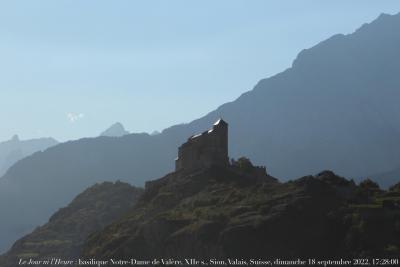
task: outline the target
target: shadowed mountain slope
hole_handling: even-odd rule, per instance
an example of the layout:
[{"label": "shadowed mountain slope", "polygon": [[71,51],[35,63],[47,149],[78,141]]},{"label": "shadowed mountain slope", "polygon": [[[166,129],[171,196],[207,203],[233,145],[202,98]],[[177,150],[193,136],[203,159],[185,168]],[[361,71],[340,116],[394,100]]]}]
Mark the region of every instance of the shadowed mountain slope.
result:
[{"label": "shadowed mountain slope", "polygon": [[212,266],[210,259],[225,260],[230,259],[291,259],[304,258],[333,259],[359,257],[395,257],[400,251],[400,230],[397,225],[400,219],[400,191],[384,192],[368,180],[359,186],[329,171],[325,171],[315,176],[307,176],[288,183],[279,183],[268,177],[259,180],[228,168],[214,167],[186,175],[179,172],[170,174],[158,180],[147,183],[143,196],[135,207],[124,216],[98,233],[90,236],[83,248],[81,259],[107,260],[112,259],[128,260],[132,258],[140,260],[173,258],[184,263],[184,259],[192,259],[203,260]]},{"label": "shadowed mountain slope", "polygon": [[[364,25],[351,35],[336,35],[307,50],[302,51],[294,61],[292,67],[272,77],[260,81],[253,90],[244,94],[234,101],[223,105],[203,117],[188,124],[174,126],[157,135],[133,134],[120,137],[102,137],[68,142],[28,157],[14,165],[0,181],[0,211],[6,218],[0,225],[0,248],[5,249],[11,242],[45,221],[56,209],[66,204],[76,194],[94,182],[109,179],[120,179],[138,185],[172,170],[177,147],[190,135],[203,131],[220,116],[229,122],[231,133],[229,143],[231,157],[245,155],[253,159],[256,165],[266,165],[269,173],[284,180],[316,172],[322,169],[331,169],[347,177],[361,177],[374,173],[382,173],[400,166],[400,86],[400,34],[400,15],[382,15],[372,23]],[[5,203],[13,203],[12,207]]]},{"label": "shadowed mountain slope", "polygon": [[141,195],[144,190],[133,187],[128,184],[120,182],[113,183],[106,182],[101,184],[97,184],[87,189],[76,197],[67,207],[61,209],[54,214],[46,224],[35,229],[32,233],[17,241],[9,252],[0,258],[0,265],[4,267],[7,266],[18,266],[19,259],[39,258],[44,259],[58,258],[65,260],[78,257],[84,241],[88,235],[100,230],[126,212],[136,204],[137,200]]},{"label": "shadowed mountain slope", "polygon": [[38,151],[42,151],[48,148],[57,144],[58,142],[52,138],[43,138],[27,140],[20,140],[18,135],[14,135],[11,140],[0,143],[0,177],[15,163],[21,159],[34,153]]}]

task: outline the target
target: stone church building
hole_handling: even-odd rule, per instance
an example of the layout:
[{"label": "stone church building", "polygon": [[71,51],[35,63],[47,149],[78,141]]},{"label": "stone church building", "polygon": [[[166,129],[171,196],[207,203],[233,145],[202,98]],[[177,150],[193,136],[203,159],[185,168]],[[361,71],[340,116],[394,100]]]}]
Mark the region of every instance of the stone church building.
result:
[{"label": "stone church building", "polygon": [[213,124],[213,128],[204,132],[190,137],[187,141],[179,147],[178,153],[178,157],[175,161],[175,170],[178,171],[182,170],[189,171],[209,167],[214,165],[227,166],[229,165],[228,147],[228,125],[224,120],[220,119]]}]

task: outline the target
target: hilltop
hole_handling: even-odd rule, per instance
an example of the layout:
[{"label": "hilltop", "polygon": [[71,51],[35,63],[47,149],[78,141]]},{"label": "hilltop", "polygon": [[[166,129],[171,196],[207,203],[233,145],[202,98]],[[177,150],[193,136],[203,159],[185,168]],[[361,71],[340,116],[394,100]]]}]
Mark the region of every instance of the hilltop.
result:
[{"label": "hilltop", "polygon": [[290,182],[281,183],[268,175],[262,178],[251,175],[251,164],[248,160],[240,159],[246,163],[237,168],[229,167],[210,167],[195,173],[174,172],[154,181],[146,183],[145,193],[133,209],[100,232],[90,236],[83,247],[81,258],[101,260],[118,259],[132,259],[145,260],[157,258],[173,258],[177,260],[192,258],[199,260],[238,258],[245,260],[254,259],[292,259],[313,257],[330,259],[352,257],[395,257],[400,251],[400,230],[397,225],[400,220],[400,192],[396,186],[390,191],[383,191],[374,183],[368,180],[358,185],[329,171],[325,171],[315,176],[306,176]]}]

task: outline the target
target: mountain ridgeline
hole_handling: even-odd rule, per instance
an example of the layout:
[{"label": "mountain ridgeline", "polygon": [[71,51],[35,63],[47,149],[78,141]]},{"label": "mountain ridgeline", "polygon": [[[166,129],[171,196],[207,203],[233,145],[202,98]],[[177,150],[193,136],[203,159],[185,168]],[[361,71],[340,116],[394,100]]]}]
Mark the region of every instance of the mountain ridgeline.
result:
[{"label": "mountain ridgeline", "polygon": [[0,145],[0,177],[5,174],[6,171],[15,163],[21,159],[34,153],[38,151],[42,151],[48,148],[57,144],[58,142],[52,138],[43,138],[27,140],[20,140],[19,136],[15,134],[9,141],[1,142]]},{"label": "mountain ridgeline", "polygon": [[[140,134],[131,134],[116,138],[107,137],[89,138],[61,144],[21,160],[11,168],[0,181],[0,212],[5,218],[0,227],[0,247],[3,251],[15,240],[45,221],[53,212],[70,201],[74,195],[95,182],[118,179],[142,186],[145,181],[159,177],[173,169],[173,160],[176,156],[176,147],[189,136],[202,131],[221,116],[230,123],[229,155],[236,158],[244,154],[253,160],[256,165],[266,165],[270,174],[285,180],[318,172],[323,169],[331,169],[343,176],[357,178],[391,171],[400,167],[400,88],[400,34],[400,14],[394,15],[383,15],[349,35],[336,35],[311,48],[301,51],[290,68],[272,77],[262,80],[251,90],[232,102],[224,104],[205,116],[186,124],[173,126],[156,135]],[[383,179],[378,182],[387,186]]]},{"label": "mountain ridgeline", "polygon": [[83,243],[88,236],[93,233],[102,229],[125,213],[136,204],[137,200],[143,193],[142,189],[133,187],[128,184],[116,181],[116,183],[106,182],[92,186],[77,196],[68,206],[61,209],[54,214],[45,225],[37,228],[31,233],[16,242],[8,253],[0,257],[0,265],[4,267],[7,266],[19,266],[19,259],[36,258],[47,259],[56,258],[69,259],[79,257]]}]

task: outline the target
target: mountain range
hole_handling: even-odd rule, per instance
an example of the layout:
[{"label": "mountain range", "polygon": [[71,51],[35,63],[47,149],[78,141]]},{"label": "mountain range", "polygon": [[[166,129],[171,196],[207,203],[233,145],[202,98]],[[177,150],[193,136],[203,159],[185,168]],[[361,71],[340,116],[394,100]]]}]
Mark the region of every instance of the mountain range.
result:
[{"label": "mountain range", "polygon": [[10,251],[0,259],[0,266],[19,266],[18,262],[20,258],[59,258],[66,259],[79,257],[82,246],[87,237],[97,231],[101,230],[107,225],[117,219],[135,205],[138,199],[142,195],[143,190],[121,182],[112,183],[110,182],[105,182],[100,184],[96,184],[90,187],[75,197],[73,201],[66,207],[62,208],[52,215],[48,222],[44,225],[37,228],[31,233],[15,243]]},{"label": "mountain range", "polygon": [[[47,218],[60,207],[65,205],[79,192],[96,182],[108,180],[114,181],[118,179],[142,186],[145,181],[159,177],[173,169],[173,160],[176,156],[176,147],[189,136],[207,129],[209,125],[222,116],[230,125],[230,156],[236,158],[243,155],[252,158],[256,165],[266,165],[269,173],[284,180],[318,172],[324,169],[332,169],[340,175],[352,178],[359,178],[379,173],[385,173],[400,167],[400,89],[400,34],[400,15],[382,15],[371,23],[364,25],[352,34],[346,35],[338,34],[308,49],[301,51],[290,68],[272,77],[259,81],[255,87],[230,103],[226,103],[203,117],[186,124],[172,126],[155,135],[141,134],[131,134],[116,138],[104,136],[67,142],[34,154],[21,160],[10,168],[0,181],[0,212],[4,218],[0,226],[0,250],[5,250],[14,241],[38,225],[46,222]],[[387,187],[387,182],[383,179],[378,182]]]},{"label": "mountain range", "polygon": [[14,135],[9,141],[1,142],[0,145],[0,177],[5,174],[9,167],[10,167],[14,164],[21,159],[34,153],[38,151],[42,151],[48,148],[57,144],[58,143],[55,139],[51,138],[43,138],[27,140],[20,140],[19,135]]}]

